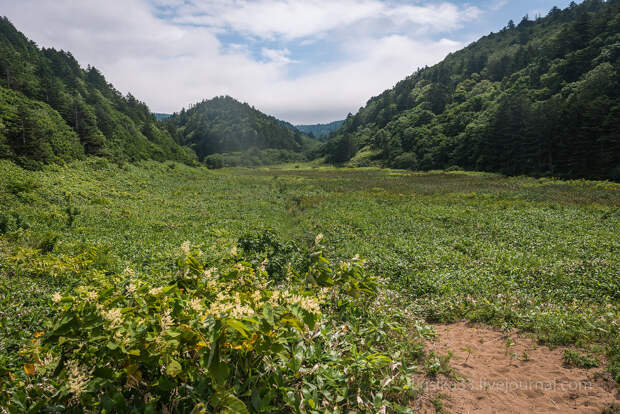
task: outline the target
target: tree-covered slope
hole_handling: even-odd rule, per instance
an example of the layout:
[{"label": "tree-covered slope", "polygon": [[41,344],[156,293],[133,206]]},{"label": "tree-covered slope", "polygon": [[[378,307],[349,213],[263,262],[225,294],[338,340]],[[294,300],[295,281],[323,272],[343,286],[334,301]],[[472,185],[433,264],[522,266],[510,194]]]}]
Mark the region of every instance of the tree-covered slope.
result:
[{"label": "tree-covered slope", "polygon": [[290,129],[280,121],[257,110],[246,103],[242,103],[228,96],[222,96],[200,102],[186,110],[173,114],[168,120],[169,124],[176,128],[179,142],[189,146],[194,149],[201,159],[211,154],[220,153],[239,152],[254,148],[261,149],[276,149],[301,152],[310,144],[310,140],[298,131]]},{"label": "tree-covered slope", "polygon": [[338,130],[343,124],[345,120],[341,120],[325,124],[296,125],[295,124],[295,128],[304,133],[316,138],[320,140],[326,140],[329,135],[333,132]]},{"label": "tree-covered slope", "polygon": [[51,49],[41,49],[22,34],[5,18],[0,18],[0,126],[0,157],[8,157],[32,165],[64,159],[80,158],[86,155],[97,155],[119,160],[155,159],[160,160],[171,159],[188,162],[196,158],[192,151],[179,145],[150,112],[147,106],[130,95],[124,96],[111,85],[95,67],[89,67],[84,71],[70,53]]},{"label": "tree-covered slope", "polygon": [[587,0],[579,6],[573,3],[566,10],[552,9],[547,17],[532,21],[525,18],[517,25],[511,22],[498,33],[492,33],[432,67],[419,70],[389,90],[371,99],[356,115],[348,117],[344,125],[322,151],[332,162],[346,162],[361,148],[385,165],[402,168],[423,169],[445,168],[455,165],[465,168],[515,174],[550,174],[563,177],[620,178],[620,0]]}]

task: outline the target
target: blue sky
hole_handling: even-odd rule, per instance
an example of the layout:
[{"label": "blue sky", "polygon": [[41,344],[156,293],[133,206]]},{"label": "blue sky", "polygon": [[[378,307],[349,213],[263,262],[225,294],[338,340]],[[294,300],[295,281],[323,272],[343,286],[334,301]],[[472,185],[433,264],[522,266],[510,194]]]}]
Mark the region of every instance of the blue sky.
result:
[{"label": "blue sky", "polygon": [[157,112],[172,112],[203,99],[226,94],[247,102],[268,113],[294,123],[326,122],[343,118],[350,112],[354,112],[370,98],[388,88],[420,67],[437,63],[448,53],[458,50],[481,36],[500,29],[511,19],[518,23],[523,16],[545,15],[553,6],[566,7],[570,0],[492,0],[472,1],[450,0],[107,0],[0,0],[0,9],[22,32],[42,46],[70,50],[83,65],[95,65],[122,92],[131,92]]}]

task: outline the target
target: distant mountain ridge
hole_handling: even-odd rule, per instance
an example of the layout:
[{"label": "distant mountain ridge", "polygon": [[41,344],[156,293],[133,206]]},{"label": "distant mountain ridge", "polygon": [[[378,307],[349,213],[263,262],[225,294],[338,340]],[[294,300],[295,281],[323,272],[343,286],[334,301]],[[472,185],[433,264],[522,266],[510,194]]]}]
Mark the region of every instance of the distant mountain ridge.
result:
[{"label": "distant mountain ridge", "polygon": [[293,126],[300,131],[321,140],[323,140],[329,136],[332,133],[336,131],[344,124],[344,120],[340,120],[325,124],[319,124],[297,125]]},{"label": "distant mountain ridge", "polygon": [[168,118],[172,115],[171,114],[163,113],[153,113],[154,116],[159,120],[163,120]]},{"label": "distant mountain ridge", "polygon": [[421,69],[369,101],[357,114],[348,117],[336,136],[320,150],[331,162],[342,163],[354,159],[356,165],[378,162],[385,166],[423,170],[456,167],[510,174],[538,174],[564,177],[620,179],[620,0],[587,0],[579,5],[572,3],[565,11],[554,7],[546,17],[531,21],[525,17],[518,25],[511,21],[498,33],[493,33],[452,54],[436,66]]}]

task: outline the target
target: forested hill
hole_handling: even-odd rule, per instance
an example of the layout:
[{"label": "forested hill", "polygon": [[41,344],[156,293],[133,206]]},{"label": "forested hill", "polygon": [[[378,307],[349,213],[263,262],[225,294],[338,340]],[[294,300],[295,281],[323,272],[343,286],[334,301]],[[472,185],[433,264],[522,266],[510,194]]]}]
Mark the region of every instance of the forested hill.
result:
[{"label": "forested hill", "polygon": [[422,69],[371,100],[356,115],[348,117],[338,134],[321,150],[332,162],[346,162],[363,149],[355,158],[356,163],[378,161],[387,166],[424,170],[454,166],[510,174],[547,174],[558,176],[620,179],[620,0],[587,0],[578,6],[574,2],[566,10],[552,9],[546,17],[531,21],[525,17],[518,25],[511,22],[498,33],[492,33],[430,68]]},{"label": "forested hill", "polygon": [[246,103],[242,103],[228,96],[222,96],[200,102],[186,110],[174,114],[166,121],[177,127],[177,135],[180,142],[193,148],[201,159],[211,154],[220,153],[240,152],[254,148],[259,150],[268,149],[276,149],[297,152],[301,152],[311,143],[310,139],[298,131],[290,129],[280,121],[257,110]]},{"label": "forested hill", "polygon": [[341,120],[325,124],[297,125],[295,125],[295,128],[302,132],[307,134],[320,140],[326,140],[331,133],[338,130],[343,124],[345,120]]},{"label": "forested hill", "polygon": [[124,96],[112,86],[95,67],[82,69],[71,53],[52,49],[39,48],[21,33],[5,18],[0,18],[0,158],[12,158],[23,165],[35,168],[41,163],[80,158],[89,155],[103,156],[119,161],[145,159],[191,161],[197,157],[192,151],[179,145],[151,113],[146,105],[130,95]]}]

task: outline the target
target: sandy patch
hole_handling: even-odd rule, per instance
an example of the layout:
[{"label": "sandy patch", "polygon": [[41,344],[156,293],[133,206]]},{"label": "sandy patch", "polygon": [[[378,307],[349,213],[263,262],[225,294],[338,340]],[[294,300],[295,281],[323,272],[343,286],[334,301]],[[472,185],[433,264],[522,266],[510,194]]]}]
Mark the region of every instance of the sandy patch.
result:
[{"label": "sandy patch", "polygon": [[456,380],[440,375],[437,379],[417,378],[417,383],[424,382],[425,388],[422,397],[417,399],[413,408],[420,413],[435,413],[436,409],[431,400],[441,393],[444,412],[457,414],[508,413],[600,413],[612,404],[620,404],[620,390],[603,368],[590,369],[568,368],[563,365],[563,352],[565,348],[560,347],[553,349],[538,345],[530,337],[516,333],[502,333],[489,328],[463,323],[436,326],[438,337],[428,344],[429,349],[443,355],[450,350],[453,354],[450,365],[462,379]]}]

